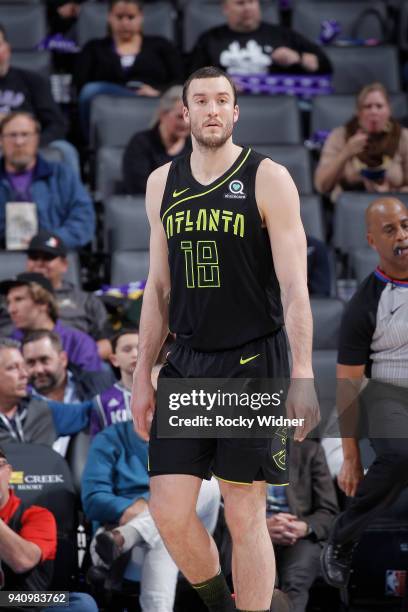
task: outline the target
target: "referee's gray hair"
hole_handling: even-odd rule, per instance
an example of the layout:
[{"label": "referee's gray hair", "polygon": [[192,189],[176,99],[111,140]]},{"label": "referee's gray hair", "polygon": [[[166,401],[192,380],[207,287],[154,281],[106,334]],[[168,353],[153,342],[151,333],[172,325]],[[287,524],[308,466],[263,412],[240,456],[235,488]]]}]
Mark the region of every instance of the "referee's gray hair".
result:
[{"label": "referee's gray hair", "polygon": [[157,108],[154,114],[151,122],[150,127],[154,127],[159,121],[161,113],[171,111],[175,105],[178,101],[182,101],[182,97],[183,87],[180,85],[174,85],[164,92],[161,97]]},{"label": "referee's gray hair", "polygon": [[0,351],[6,349],[14,348],[20,351],[21,349],[21,343],[17,340],[10,338],[0,337]]}]

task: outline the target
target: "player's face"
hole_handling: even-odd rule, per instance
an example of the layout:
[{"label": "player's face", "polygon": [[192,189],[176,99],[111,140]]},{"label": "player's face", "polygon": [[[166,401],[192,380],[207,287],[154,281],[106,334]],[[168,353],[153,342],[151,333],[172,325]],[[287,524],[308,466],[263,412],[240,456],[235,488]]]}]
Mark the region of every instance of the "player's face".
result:
[{"label": "player's face", "polygon": [[28,256],[26,267],[27,271],[41,274],[51,281],[54,288],[58,288],[60,285],[64,276],[68,269],[68,262],[66,258],[62,257],[53,257],[45,253],[38,252],[28,253]]},{"label": "player's face", "polygon": [[402,203],[396,201],[381,208],[373,214],[367,238],[369,243],[378,253],[382,267],[386,267],[392,272],[393,269],[402,274],[408,277],[408,211]]},{"label": "player's face", "polygon": [[41,338],[41,339],[25,344],[23,348],[23,355],[25,360],[30,382],[39,393],[45,394],[64,382],[66,374],[67,358],[64,352],[58,352],[49,338]]},{"label": "player's face", "polygon": [[28,379],[27,372],[24,360],[19,350],[15,348],[4,348],[0,350],[0,398],[4,401],[15,401],[26,396],[27,392],[27,385]]},{"label": "player's face", "polygon": [[113,38],[123,42],[129,41],[137,34],[141,32],[143,20],[143,16],[139,7],[135,3],[123,1],[116,3],[111,10],[108,17],[108,22],[110,26]]},{"label": "player's face", "polygon": [[115,354],[111,357],[112,364],[123,372],[130,375],[133,374],[137,362],[139,335],[137,334],[125,334],[120,337],[117,343]]},{"label": "player's face", "polygon": [[227,19],[230,28],[235,31],[253,31],[258,27],[261,21],[261,12],[259,0],[225,0],[223,9]]},{"label": "player's face", "polygon": [[370,133],[376,133],[384,130],[391,115],[391,109],[386,99],[380,90],[370,92],[366,95],[361,104],[358,113],[359,122],[361,127],[366,131]]},{"label": "player's face", "polygon": [[231,137],[234,124],[237,120],[239,113],[238,106],[234,104],[234,93],[230,84],[224,76],[215,78],[195,79],[190,84],[188,91],[188,108],[184,106],[184,113],[185,119],[190,125],[192,136],[200,146],[210,149],[220,148]]}]

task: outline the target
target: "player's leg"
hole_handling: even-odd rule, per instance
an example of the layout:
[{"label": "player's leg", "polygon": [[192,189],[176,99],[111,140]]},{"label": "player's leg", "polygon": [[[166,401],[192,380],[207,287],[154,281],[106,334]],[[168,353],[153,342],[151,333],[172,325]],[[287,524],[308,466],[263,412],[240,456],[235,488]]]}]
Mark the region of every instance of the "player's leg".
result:
[{"label": "player's leg", "polygon": [[200,478],[185,474],[155,476],[151,477],[149,508],[158,529],[172,557],[181,571],[190,582],[195,583],[201,582],[216,574],[219,569],[219,561],[216,545],[198,517],[196,510],[197,501],[202,482]]},{"label": "player's leg", "polygon": [[275,561],[273,548],[266,524],[266,497],[265,482],[256,481],[249,485],[228,483],[220,481],[221,492],[224,499],[225,518],[232,537],[233,547],[233,578],[237,609],[242,610],[269,610],[275,581]]}]

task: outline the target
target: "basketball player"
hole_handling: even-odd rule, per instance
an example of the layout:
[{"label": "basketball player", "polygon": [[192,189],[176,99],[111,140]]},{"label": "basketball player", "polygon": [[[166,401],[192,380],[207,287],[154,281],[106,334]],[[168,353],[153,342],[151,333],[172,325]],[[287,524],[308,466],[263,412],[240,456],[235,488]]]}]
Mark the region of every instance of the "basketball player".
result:
[{"label": "basketball player", "polygon": [[[151,231],[149,275],[144,295],[140,332],[139,355],[134,377],[132,407],[137,433],[148,440],[151,420],[149,459],[151,482],[150,510],[169,551],[180,569],[212,612],[235,610],[227,584],[221,573],[216,545],[198,519],[195,510],[202,479],[215,475],[219,480],[225,506],[225,516],[233,540],[233,577],[237,609],[248,611],[269,611],[275,578],[274,555],[265,520],[265,483],[288,484],[283,449],[274,454],[271,450],[277,439],[264,440],[236,439],[157,439],[155,402],[150,373],[169,328],[176,333],[176,344],[161,372],[160,377],[202,378],[235,377],[268,378],[289,376],[287,349],[283,330],[282,304],[292,355],[292,378],[311,379],[312,322],[306,280],[306,240],[300,218],[298,193],[286,169],[249,149],[232,143],[232,131],[239,114],[233,82],[219,68],[207,67],[194,72],[183,86],[184,118],[191,126],[193,153],[159,168],[148,179],[146,202]],[[302,396],[292,385],[287,403],[291,414],[314,421],[318,410],[315,395]],[[295,437],[302,440],[312,425],[305,423],[305,427],[296,431]]]}]

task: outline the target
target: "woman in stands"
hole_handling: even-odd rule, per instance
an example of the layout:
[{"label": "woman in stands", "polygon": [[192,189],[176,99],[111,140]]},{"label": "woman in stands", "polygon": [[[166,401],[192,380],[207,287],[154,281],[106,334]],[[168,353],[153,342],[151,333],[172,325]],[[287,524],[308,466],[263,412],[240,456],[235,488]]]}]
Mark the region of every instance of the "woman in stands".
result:
[{"label": "woman in stands", "polygon": [[329,194],[334,202],[342,190],[363,191],[380,193],[408,191],[408,130],[404,128],[393,118],[388,93],[382,84],[377,82],[364,87],[357,96],[356,114],[343,126],[335,128],[328,137],[324,145],[319,163],[315,173],[315,188],[322,193]]},{"label": "woman in stands", "polygon": [[74,77],[74,81],[79,94],[79,109],[81,122],[85,137],[89,136],[89,120],[91,103],[94,97],[103,94],[118,96],[147,96],[156,97],[171,84],[182,81],[181,58],[175,46],[164,38],[157,36],[145,36],[142,29],[143,19],[142,3],[138,0],[110,0],[109,5],[108,23],[109,35],[104,38],[90,40],[79,55]]},{"label": "woman in stands", "polygon": [[123,160],[123,176],[125,191],[130,194],[144,194],[149,174],[158,167],[191,150],[191,142],[189,136],[190,130],[183,117],[182,86],[173,86],[161,96],[159,106],[152,123],[153,127],[147,130],[134,134],[126,148]]}]

